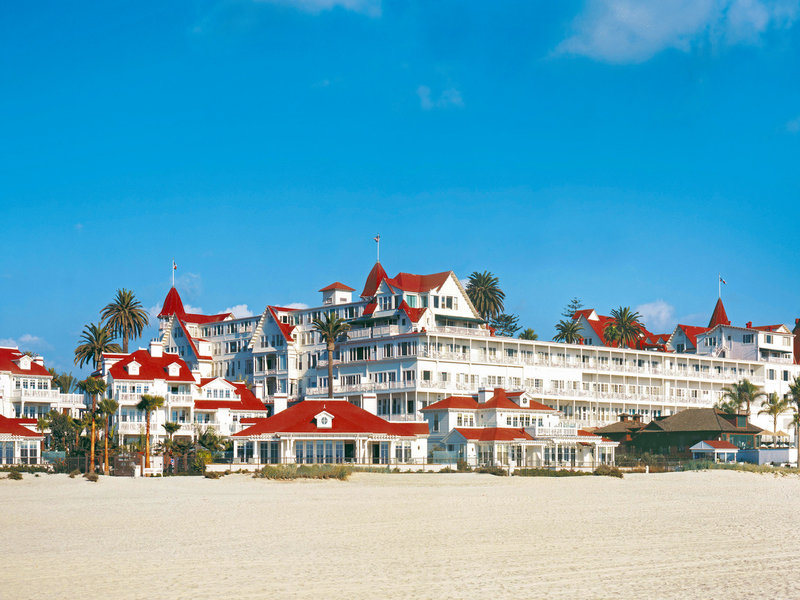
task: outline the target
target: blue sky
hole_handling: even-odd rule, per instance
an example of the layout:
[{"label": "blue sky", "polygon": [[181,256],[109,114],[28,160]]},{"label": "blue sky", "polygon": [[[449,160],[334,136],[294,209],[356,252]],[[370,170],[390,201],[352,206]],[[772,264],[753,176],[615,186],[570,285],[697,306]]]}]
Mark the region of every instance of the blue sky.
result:
[{"label": "blue sky", "polygon": [[716,300],[718,271],[728,280],[722,294],[733,323],[793,323],[800,313],[796,231],[800,211],[800,0],[706,0],[514,2],[335,0],[268,1],[235,0],[174,3],[108,2],[25,2],[0,5],[0,110],[4,116],[0,146],[0,245],[0,339],[44,354],[48,364],[78,373],[71,356],[81,330],[122,286],[132,289],[148,309],[161,303],[169,287],[173,256],[179,265],[178,286],[186,303],[210,313],[240,305],[259,313],[265,304],[316,303],[319,288],[337,279],[358,288],[375,260],[374,234],[382,234],[381,257],[387,271],[434,272],[451,269],[463,278],[476,269],[495,272],[507,294],[507,308],[546,339],[572,295],[604,313],[621,304],[640,308],[652,330],[669,330],[677,321],[704,324]]}]

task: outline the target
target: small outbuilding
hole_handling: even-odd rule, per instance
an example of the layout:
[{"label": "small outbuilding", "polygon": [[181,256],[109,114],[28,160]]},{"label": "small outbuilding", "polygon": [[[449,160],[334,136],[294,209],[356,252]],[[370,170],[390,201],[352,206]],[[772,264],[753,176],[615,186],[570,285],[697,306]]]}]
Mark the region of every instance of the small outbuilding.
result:
[{"label": "small outbuilding", "polygon": [[690,447],[693,459],[707,459],[716,462],[736,462],[738,447],[728,441],[714,440],[703,440]]}]

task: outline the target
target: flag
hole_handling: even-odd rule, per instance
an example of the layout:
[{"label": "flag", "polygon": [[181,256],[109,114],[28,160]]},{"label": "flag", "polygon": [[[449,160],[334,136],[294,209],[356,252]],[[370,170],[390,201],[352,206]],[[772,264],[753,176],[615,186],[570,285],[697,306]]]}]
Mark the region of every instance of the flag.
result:
[{"label": "flag", "polygon": [[175,261],[173,259],[173,263],[172,267],[173,271],[177,270],[177,266]]},{"label": "flag", "polygon": [[380,239],[380,235],[378,235],[373,238],[376,243],[379,243]]},{"label": "flag", "polygon": [[720,283],[727,285],[726,281],[720,276],[719,279]]}]

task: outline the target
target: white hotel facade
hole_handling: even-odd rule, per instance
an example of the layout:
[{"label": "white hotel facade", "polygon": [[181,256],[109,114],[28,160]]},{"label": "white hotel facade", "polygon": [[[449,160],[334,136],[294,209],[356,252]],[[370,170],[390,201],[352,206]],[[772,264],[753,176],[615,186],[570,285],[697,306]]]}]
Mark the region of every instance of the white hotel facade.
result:
[{"label": "white hotel facade", "polygon": [[[588,309],[575,317],[582,320],[584,343],[579,345],[496,336],[480,317],[453,271],[427,275],[402,273],[390,278],[378,262],[370,271],[359,297],[352,297],[356,290],[338,282],[322,288],[321,305],[300,310],[268,305],[258,317],[234,318],[232,314],[200,315],[186,313],[176,290],[170,289],[160,315],[160,335],[165,351],[177,354],[202,376],[248,381],[257,396],[278,412],[293,402],[327,396],[327,357],[324,343],[311,325],[314,318],[330,311],[349,321],[351,329],[334,356],[334,393],[390,421],[422,421],[422,409],[451,395],[477,394],[481,388],[501,388],[526,391],[531,399],[561,411],[565,419],[582,428],[615,422],[622,413],[639,413],[645,420],[693,407],[710,407],[721,398],[723,388],[746,377],[767,392],[788,393],[788,385],[800,371],[795,361],[794,334],[784,325],[732,327],[719,301],[708,327],[679,325],[672,334],[643,336],[642,349],[623,349],[603,345],[601,333],[605,318]],[[773,429],[771,418],[754,415],[753,420],[766,429]],[[778,428],[790,431],[790,412],[780,418]]]}]

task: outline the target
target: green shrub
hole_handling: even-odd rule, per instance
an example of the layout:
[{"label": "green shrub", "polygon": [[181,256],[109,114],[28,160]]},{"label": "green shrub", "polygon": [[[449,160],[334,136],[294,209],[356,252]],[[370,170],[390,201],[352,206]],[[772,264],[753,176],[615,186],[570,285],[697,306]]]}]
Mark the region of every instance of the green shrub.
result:
[{"label": "green shrub", "polygon": [[99,475],[96,473],[87,473],[83,476],[87,479],[87,481],[93,482],[97,482],[99,479]]},{"label": "green shrub", "polygon": [[458,472],[471,472],[472,470],[468,463],[464,460],[458,460],[457,462],[457,466],[456,468]]},{"label": "green shrub", "polygon": [[81,474],[81,472],[79,469],[75,469],[69,473],[69,477],[71,478],[75,478],[77,476]]},{"label": "green shrub", "polygon": [[310,479],[331,479],[346,480],[349,476],[352,470],[350,468],[340,465],[267,465],[253,475],[256,478],[263,478],[277,480],[291,480],[303,478]]},{"label": "green shrub", "polygon": [[623,474],[617,467],[603,464],[600,464],[592,473],[597,476],[608,476],[612,477],[623,478]]},{"label": "green shrub", "polygon": [[505,468],[498,466],[483,466],[476,469],[476,473],[482,473],[489,474],[497,476],[506,476],[509,474]]},{"label": "green shrub", "polygon": [[587,472],[563,469],[535,468],[526,468],[524,469],[517,469],[514,473],[515,476],[533,477],[562,477],[585,476],[591,475]]},{"label": "green shrub", "polygon": [[13,470],[9,472],[7,478],[13,480],[22,480],[23,478],[21,471]]},{"label": "green shrub", "polygon": [[51,469],[50,465],[42,464],[38,465],[6,465],[0,466],[0,472],[10,472],[14,471],[22,473],[49,473]]},{"label": "green shrub", "polygon": [[448,466],[439,470],[438,473],[453,473],[457,472],[457,471]]},{"label": "green shrub", "polygon": [[207,471],[203,474],[205,478],[214,479],[218,479],[222,478],[225,474],[228,474],[226,472],[214,471]]}]

